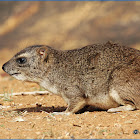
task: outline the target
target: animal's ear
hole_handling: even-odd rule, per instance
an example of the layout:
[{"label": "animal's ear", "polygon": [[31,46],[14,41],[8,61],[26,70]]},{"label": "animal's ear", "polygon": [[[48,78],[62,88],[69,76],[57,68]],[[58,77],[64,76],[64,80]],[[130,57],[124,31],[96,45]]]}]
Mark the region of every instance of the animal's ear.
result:
[{"label": "animal's ear", "polygon": [[38,56],[39,55],[43,60],[46,59],[46,58],[48,54],[48,48],[45,46],[43,46],[37,49]]}]

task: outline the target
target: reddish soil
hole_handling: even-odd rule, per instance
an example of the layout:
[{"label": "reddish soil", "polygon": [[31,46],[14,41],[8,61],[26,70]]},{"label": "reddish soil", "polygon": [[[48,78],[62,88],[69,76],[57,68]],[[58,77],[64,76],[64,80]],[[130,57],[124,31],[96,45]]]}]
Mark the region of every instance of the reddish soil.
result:
[{"label": "reddish soil", "polygon": [[[56,115],[52,112],[61,112],[65,110],[67,106],[65,102],[64,102],[62,98],[55,95],[50,94],[42,95],[30,95],[22,96],[24,95],[17,96],[13,96],[12,93],[18,92],[44,90],[37,85],[33,83],[22,82],[14,79],[7,75],[0,68],[0,94],[4,94],[4,96],[0,98],[0,105],[1,103],[0,109],[0,139],[59,139],[75,139],[81,138],[92,139],[101,138],[99,139],[106,138],[110,138],[139,139],[140,137],[140,133],[134,134],[134,130],[137,130],[140,132],[140,110],[123,112],[117,113],[108,113],[105,111],[86,111],[80,114],[73,114],[68,116],[66,115]],[[3,50],[1,51],[0,60],[1,58],[0,67],[7,60],[11,57],[10,53],[8,54],[9,51]],[[10,93],[9,94],[8,98],[6,93]]]}]

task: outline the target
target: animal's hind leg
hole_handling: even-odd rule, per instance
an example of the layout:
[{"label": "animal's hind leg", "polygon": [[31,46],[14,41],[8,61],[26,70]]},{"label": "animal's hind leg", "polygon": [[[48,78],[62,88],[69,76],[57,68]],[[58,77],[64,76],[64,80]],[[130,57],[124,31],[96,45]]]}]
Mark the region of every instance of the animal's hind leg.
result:
[{"label": "animal's hind leg", "polygon": [[116,108],[112,108],[107,111],[110,112],[127,111],[138,109],[140,109],[140,75],[139,71],[134,69],[128,68],[122,68],[115,71],[114,72],[111,76],[112,76],[112,79],[109,94],[112,99],[117,102],[120,106]]},{"label": "animal's hind leg", "polygon": [[[118,91],[113,88],[110,90],[110,96],[114,101],[118,103],[118,105],[121,105],[119,107],[107,109],[109,110],[106,112],[113,112],[128,111],[135,110],[136,108],[135,104],[131,98],[130,100],[130,95],[129,94],[127,95],[128,94],[123,94],[124,91],[123,90],[119,90],[119,89],[123,89],[121,88],[119,86],[117,87]],[[124,88],[126,87],[122,87]]]},{"label": "animal's hind leg", "polygon": [[112,108],[107,110],[107,112],[111,113],[116,112],[127,111],[131,111],[136,109],[136,107],[132,105],[128,104],[127,105],[116,107],[118,108]]}]

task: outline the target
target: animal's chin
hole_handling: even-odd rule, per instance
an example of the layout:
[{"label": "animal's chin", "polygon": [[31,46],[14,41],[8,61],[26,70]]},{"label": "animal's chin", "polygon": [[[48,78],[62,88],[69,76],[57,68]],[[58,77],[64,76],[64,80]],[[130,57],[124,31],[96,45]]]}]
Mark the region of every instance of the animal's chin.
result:
[{"label": "animal's chin", "polygon": [[26,77],[20,73],[12,73],[14,74],[10,74],[10,75],[18,80],[25,81],[26,81]]}]

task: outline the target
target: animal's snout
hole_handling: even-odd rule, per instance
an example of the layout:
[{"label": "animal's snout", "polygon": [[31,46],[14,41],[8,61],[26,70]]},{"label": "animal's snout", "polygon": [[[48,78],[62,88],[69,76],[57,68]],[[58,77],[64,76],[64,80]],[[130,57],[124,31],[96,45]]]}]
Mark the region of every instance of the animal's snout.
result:
[{"label": "animal's snout", "polygon": [[3,63],[2,69],[6,72],[7,70],[7,66],[8,62],[7,61],[4,65]]}]

